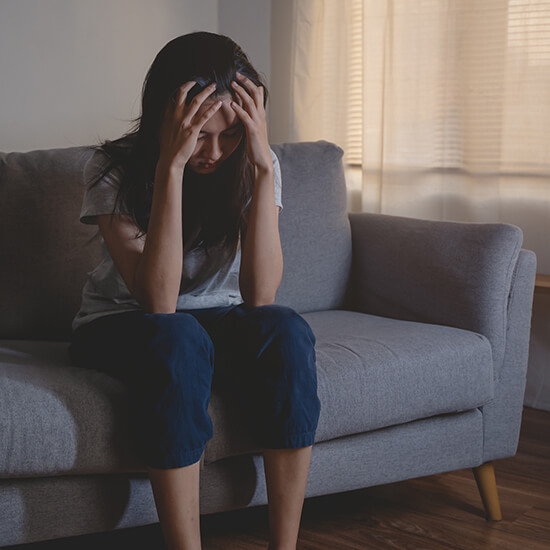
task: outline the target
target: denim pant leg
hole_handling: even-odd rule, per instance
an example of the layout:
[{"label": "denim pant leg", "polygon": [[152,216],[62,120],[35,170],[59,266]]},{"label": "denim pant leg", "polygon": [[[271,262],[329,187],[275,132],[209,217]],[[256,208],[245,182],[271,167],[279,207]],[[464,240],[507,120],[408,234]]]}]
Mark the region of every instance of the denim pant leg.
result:
[{"label": "denim pant leg", "polygon": [[194,317],[185,313],[165,314],[131,313],[105,316],[75,331],[70,355],[77,365],[104,371],[124,381],[130,390],[132,429],[138,448],[149,466],[157,468],[173,468],[186,466],[199,461],[206,443],[212,436],[212,423],[207,411],[210,396],[214,356],[213,345],[207,333]]},{"label": "denim pant leg", "polygon": [[290,308],[273,305],[252,308],[242,305],[232,309],[221,318],[209,323],[208,315],[198,314],[197,318],[204,324],[213,339],[216,351],[215,384],[229,388],[237,398],[237,403],[243,408],[258,443],[264,448],[299,448],[313,445],[320,412],[320,402],[317,395],[317,378],[314,347],[316,338],[305,320]]}]

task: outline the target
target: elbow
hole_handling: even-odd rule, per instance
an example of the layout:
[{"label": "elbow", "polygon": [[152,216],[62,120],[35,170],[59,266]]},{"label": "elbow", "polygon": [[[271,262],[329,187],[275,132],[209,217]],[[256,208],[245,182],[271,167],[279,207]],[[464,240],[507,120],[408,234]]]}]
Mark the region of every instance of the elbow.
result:
[{"label": "elbow", "polygon": [[267,280],[259,281],[254,278],[249,277],[245,277],[241,275],[239,283],[241,296],[246,306],[253,307],[259,307],[267,305],[273,305],[275,301],[277,291],[280,285],[281,277],[276,280]]},{"label": "elbow", "polygon": [[271,305],[274,303],[274,300],[270,301],[265,301],[257,300],[259,301],[250,302],[246,302],[245,300],[245,304],[253,308],[257,308],[262,306]]},{"label": "elbow", "polygon": [[274,303],[274,300],[251,300],[253,301],[243,299],[244,303],[248,306],[252,308],[257,308],[262,306],[271,305]]},{"label": "elbow", "polygon": [[167,300],[163,300],[155,298],[146,298],[142,297],[141,299],[137,299],[140,305],[144,312],[154,314],[172,314],[176,312],[176,303]]},{"label": "elbow", "polygon": [[243,293],[241,289],[241,295],[245,304],[246,305],[253,308],[274,304],[275,300],[275,293]]},{"label": "elbow", "polygon": [[176,312],[177,302],[177,296],[172,296],[171,294],[159,292],[158,288],[138,288],[131,292],[141,307],[144,312],[155,314],[172,314]]},{"label": "elbow", "polygon": [[142,305],[142,309],[147,313],[156,314],[173,314],[176,312],[176,308],[168,307],[161,304],[154,304],[144,307]]}]

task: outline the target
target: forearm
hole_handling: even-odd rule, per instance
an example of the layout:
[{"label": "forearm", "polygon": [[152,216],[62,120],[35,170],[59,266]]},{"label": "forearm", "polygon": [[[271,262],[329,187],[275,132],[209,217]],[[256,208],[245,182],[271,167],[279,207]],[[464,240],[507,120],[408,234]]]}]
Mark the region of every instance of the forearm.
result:
[{"label": "forearm", "polygon": [[259,306],[273,303],[276,293],[281,281],[283,269],[283,260],[278,227],[278,208],[275,204],[273,176],[273,168],[257,171],[251,203],[245,237],[242,243],[242,253],[240,275],[240,289],[244,302],[252,306]]},{"label": "forearm", "polygon": [[183,253],[182,210],[182,182],[183,172],[181,168],[175,168],[159,163],[156,172],[150,219],[145,243],[143,251],[136,266],[134,281],[135,293],[136,297],[147,311],[155,313],[171,313],[175,312],[179,291],[182,271]]}]

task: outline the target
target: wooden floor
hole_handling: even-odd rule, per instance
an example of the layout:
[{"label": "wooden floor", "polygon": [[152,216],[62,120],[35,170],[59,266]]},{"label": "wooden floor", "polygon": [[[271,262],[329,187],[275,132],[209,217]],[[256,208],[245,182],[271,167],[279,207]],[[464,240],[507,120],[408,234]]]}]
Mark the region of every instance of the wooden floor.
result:
[{"label": "wooden floor", "polygon": [[[543,550],[550,550],[550,412],[525,408],[518,452],[515,457],[494,462],[503,516],[502,522],[486,522],[474,479],[470,470],[449,473],[341,494],[305,500],[298,550],[309,550]],[[267,509],[264,507],[202,517],[203,550],[258,550],[267,548]],[[12,547],[18,550],[69,550],[106,549],[161,550],[165,548],[157,525],[61,541]]]}]

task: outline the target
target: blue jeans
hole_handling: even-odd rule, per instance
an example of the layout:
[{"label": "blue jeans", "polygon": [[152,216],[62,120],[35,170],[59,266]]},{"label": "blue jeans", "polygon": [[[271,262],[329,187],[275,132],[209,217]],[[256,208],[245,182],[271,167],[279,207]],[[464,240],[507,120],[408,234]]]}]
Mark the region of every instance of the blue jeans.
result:
[{"label": "blue jeans", "polygon": [[132,430],[137,445],[149,466],[163,469],[187,466],[199,460],[206,444],[213,434],[212,423],[207,411],[212,385],[233,395],[235,406],[241,407],[257,444],[263,448],[298,448],[313,445],[320,409],[318,396],[313,333],[304,319],[290,308],[273,305],[252,308],[242,304],[238,306],[192,310],[170,314],[151,314],[138,311],[107,315],[82,326],[75,331],[69,353],[75,365],[102,371],[123,381],[130,389]]}]

